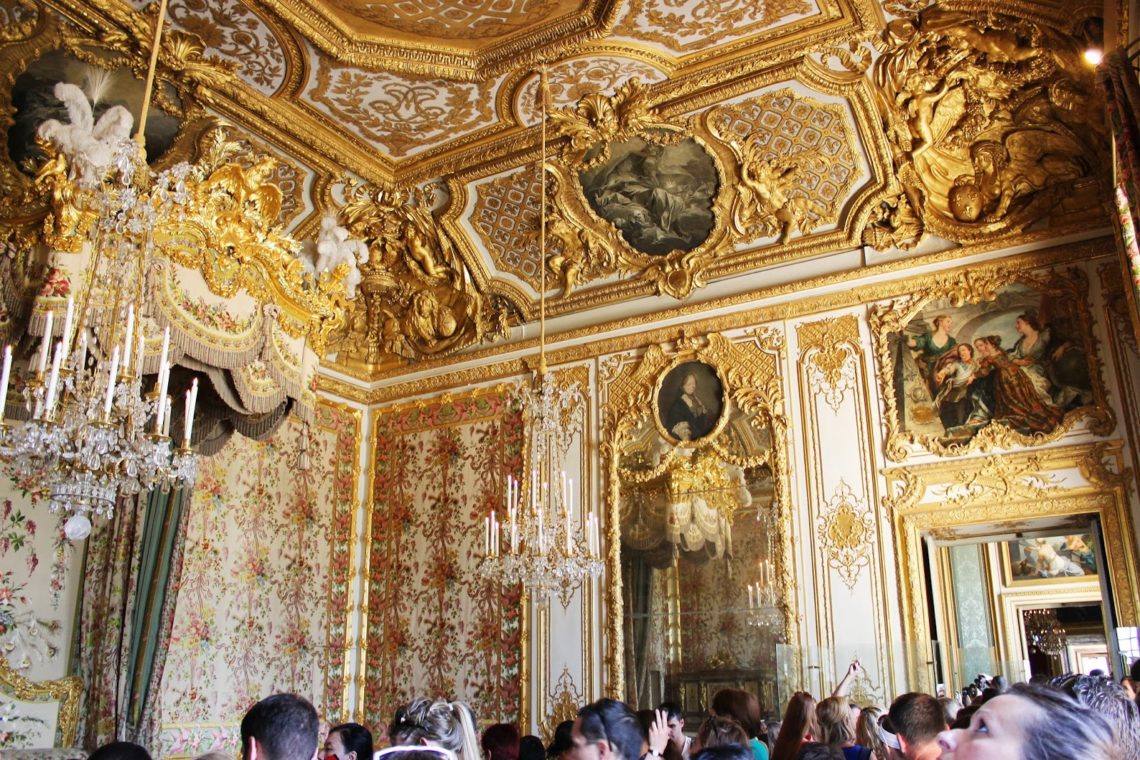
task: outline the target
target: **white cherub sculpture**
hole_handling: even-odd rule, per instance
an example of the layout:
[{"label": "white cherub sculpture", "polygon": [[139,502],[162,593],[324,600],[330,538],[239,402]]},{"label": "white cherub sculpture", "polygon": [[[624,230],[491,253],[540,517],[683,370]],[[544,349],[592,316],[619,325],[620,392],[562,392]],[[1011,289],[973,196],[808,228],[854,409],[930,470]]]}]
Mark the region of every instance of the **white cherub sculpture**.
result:
[{"label": "white cherub sculpture", "polygon": [[54,94],[65,106],[70,121],[66,124],[54,119],[44,121],[38,128],[40,136],[53,142],[70,161],[73,177],[83,182],[98,183],[118,158],[130,145],[133,116],[124,106],[110,107],[95,123],[91,104],[82,89],[74,84],[59,81],[54,88]]},{"label": "white cherub sculpture", "polygon": [[334,269],[342,263],[346,263],[349,269],[345,282],[347,297],[355,298],[357,288],[362,278],[359,267],[369,261],[369,249],[363,241],[349,238],[349,231],[345,228],[338,226],[335,213],[322,216],[319,234],[315,243],[307,242],[303,249],[301,259],[307,272],[315,276]]}]

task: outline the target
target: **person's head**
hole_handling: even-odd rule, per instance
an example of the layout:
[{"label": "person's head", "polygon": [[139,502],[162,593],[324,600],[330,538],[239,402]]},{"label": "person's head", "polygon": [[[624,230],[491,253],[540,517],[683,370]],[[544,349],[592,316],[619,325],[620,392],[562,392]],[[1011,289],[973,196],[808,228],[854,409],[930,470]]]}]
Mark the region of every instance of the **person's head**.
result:
[{"label": "person's head", "polygon": [[641,727],[635,714],[625,703],[609,698],[604,698],[580,708],[572,730],[572,747],[569,757],[573,760],[638,760],[641,754],[642,738]]},{"label": "person's head", "polygon": [[1016,684],[1005,693],[986,702],[973,715],[968,728],[945,730],[939,737],[943,757],[955,760],[986,760],[993,758],[1016,760],[1050,760],[1061,757],[1079,757],[1083,760],[1113,760],[1120,757],[1109,724],[1100,714],[1081,705],[1070,696],[1056,689],[1038,684]]},{"label": "person's head", "polygon": [[696,392],[698,383],[696,375],[693,373],[689,373],[685,375],[682,384],[682,389],[685,394],[692,395]]},{"label": "person's head", "polygon": [[350,722],[335,726],[330,729],[324,745],[324,757],[328,760],[332,758],[339,760],[371,760],[373,749],[373,738],[371,732],[362,725]]},{"label": "person's head", "polygon": [[544,760],[546,754],[546,750],[540,739],[536,736],[529,734],[521,737],[519,741],[518,760]]},{"label": "person's head", "polygon": [[962,707],[961,703],[954,697],[943,696],[938,698],[938,702],[942,706],[944,721],[947,726],[953,725],[958,712]]},{"label": "person's head", "polygon": [[890,721],[896,730],[902,753],[908,758],[912,758],[927,750],[937,741],[939,733],[946,729],[942,707],[935,698],[927,694],[912,692],[897,697],[889,708]]},{"label": "person's head", "polygon": [[143,747],[135,743],[123,741],[115,741],[103,745],[94,751],[89,757],[98,760],[152,760],[149,752]]},{"label": "person's head", "polygon": [[1140,682],[1140,658],[1135,659],[1130,666],[1130,677],[1133,682],[1136,683]]},{"label": "person's head", "polygon": [[932,323],[935,331],[936,330],[948,331],[952,325],[952,317],[949,315],[938,315],[933,318]]},{"label": "person's head", "polygon": [[855,741],[855,734],[851,711],[846,698],[833,696],[822,700],[816,707],[816,718],[819,729],[818,738],[819,742],[833,746],[841,746]]},{"label": "person's head", "polygon": [[742,726],[749,738],[758,737],[763,730],[760,706],[757,697],[750,692],[739,689],[723,689],[715,694],[711,702],[710,708],[711,712],[723,717],[731,718]]},{"label": "person's head", "polygon": [[555,729],[553,738],[550,745],[546,748],[546,755],[549,760],[556,760],[561,757],[573,747],[572,736],[572,731],[574,724],[574,720],[569,720],[559,723]]},{"label": "person's head", "polygon": [[841,749],[835,746],[820,742],[811,742],[806,744],[799,750],[795,756],[795,760],[841,760],[845,757]]},{"label": "person's head", "polygon": [[729,745],[747,745],[750,738],[744,728],[736,721],[731,718],[713,714],[708,716],[700,725],[697,736],[697,740],[701,749]]},{"label": "person's head", "polygon": [[311,760],[315,757],[318,744],[319,722],[316,710],[308,700],[295,694],[275,694],[256,703],[244,716],[240,726],[242,760]]},{"label": "person's head", "polygon": [[484,760],[519,760],[520,737],[518,730],[513,724],[497,723],[488,727],[483,733],[481,740]]},{"label": "person's head", "polygon": [[462,702],[435,701],[425,698],[417,698],[397,710],[389,730],[390,739],[393,745],[418,745],[423,744],[443,747],[455,753],[460,760],[476,760],[480,755],[479,747],[475,736],[474,719],[469,708]]},{"label": "person's head", "polygon": [[855,742],[861,746],[870,747],[876,756],[882,760],[891,760],[883,743],[879,731],[879,721],[882,711],[878,706],[867,706],[862,709],[856,721]]},{"label": "person's head", "polygon": [[805,692],[795,692],[788,701],[774,747],[773,753],[774,757],[792,757],[797,749],[804,740],[813,740],[819,732],[816,720],[816,704],[812,694]]},{"label": "person's head", "polygon": [[968,343],[960,343],[957,347],[957,353],[960,361],[967,363],[973,361],[974,355],[974,348]]},{"label": "person's head", "polygon": [[747,743],[741,744],[723,744],[714,746],[704,747],[692,757],[692,760],[754,760],[752,749]]},{"label": "person's head", "polygon": [[211,750],[195,757],[194,760],[233,760],[233,754],[219,750]]},{"label": "person's head", "polygon": [[1106,676],[1096,676],[1091,675],[1073,675],[1057,678],[1052,685],[1072,697],[1080,704],[1104,716],[1111,726],[1117,745],[1124,747],[1135,747],[1140,754],[1140,709],[1122,686]]},{"label": "person's head", "polygon": [[685,737],[683,731],[685,723],[682,710],[678,704],[674,702],[663,702],[658,709],[664,711],[666,715],[670,739],[676,743],[679,747],[683,745]]},{"label": "person's head", "polygon": [[1015,328],[1021,335],[1035,334],[1040,332],[1041,327],[1035,315],[1027,313],[1022,313],[1015,318]]}]

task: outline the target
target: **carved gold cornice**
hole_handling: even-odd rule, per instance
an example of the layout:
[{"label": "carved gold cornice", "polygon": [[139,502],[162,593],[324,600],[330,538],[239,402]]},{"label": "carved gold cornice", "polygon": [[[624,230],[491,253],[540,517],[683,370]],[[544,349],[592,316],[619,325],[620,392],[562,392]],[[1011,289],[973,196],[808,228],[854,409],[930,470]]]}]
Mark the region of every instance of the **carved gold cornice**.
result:
[{"label": "carved gold cornice", "polygon": [[[853,274],[845,271],[696,304],[688,304],[666,311],[611,321],[605,324],[549,335],[548,345],[567,344],[568,348],[548,348],[548,360],[552,365],[577,361],[671,340],[676,328],[651,328],[655,323],[689,318],[688,329],[698,332],[722,332],[744,326],[798,317],[910,294],[932,279],[933,275],[894,279],[849,287]],[[358,379],[373,382],[369,404],[463,384],[475,384],[513,375],[527,370],[518,358],[496,362],[494,357],[507,353],[537,351],[537,338],[467,352],[459,359],[426,360],[416,365],[416,370],[426,373],[442,369],[459,361],[481,364],[409,383],[379,384],[386,380],[396,380],[407,368],[396,368]],[[1010,256],[999,261],[1011,271],[1070,263],[1115,255],[1113,238],[1099,238]],[[894,261],[861,269],[858,275],[869,279],[942,264],[994,249],[997,243],[985,243],[950,251]],[[822,294],[711,317],[701,314],[809,291],[831,290]],[[600,332],[632,333],[602,340],[593,340]],[[965,266],[943,271],[944,278],[966,270]],[[352,369],[335,363],[335,369],[353,377]]]},{"label": "carved gold cornice", "polygon": [[77,745],[80,702],[83,689],[83,680],[77,676],[71,676],[59,679],[37,682],[30,679],[11,668],[6,656],[0,656],[0,686],[4,687],[3,692],[23,701],[40,702],[58,701],[60,703],[58,715],[58,729],[61,736],[62,746],[73,747]]}]

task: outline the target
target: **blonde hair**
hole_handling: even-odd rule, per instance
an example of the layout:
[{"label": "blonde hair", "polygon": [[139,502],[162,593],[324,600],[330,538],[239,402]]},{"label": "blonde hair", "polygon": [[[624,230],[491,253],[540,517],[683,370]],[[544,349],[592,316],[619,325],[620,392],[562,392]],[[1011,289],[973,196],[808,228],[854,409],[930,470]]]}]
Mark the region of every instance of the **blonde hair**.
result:
[{"label": "blonde hair", "polygon": [[836,746],[855,741],[855,733],[850,708],[846,697],[830,697],[818,703],[816,707],[816,717],[820,731],[819,741],[825,744]]},{"label": "blonde hair", "polygon": [[390,728],[390,734],[393,744],[412,745],[429,742],[454,752],[460,760],[481,760],[482,755],[477,739],[473,712],[468,705],[460,701],[430,700],[426,698],[418,698],[398,710]]}]

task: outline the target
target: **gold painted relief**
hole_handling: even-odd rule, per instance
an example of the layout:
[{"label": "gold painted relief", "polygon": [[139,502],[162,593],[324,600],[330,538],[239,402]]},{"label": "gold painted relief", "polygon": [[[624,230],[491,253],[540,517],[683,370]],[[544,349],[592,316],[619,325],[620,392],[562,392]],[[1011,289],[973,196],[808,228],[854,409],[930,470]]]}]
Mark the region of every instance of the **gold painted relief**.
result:
[{"label": "gold painted relief", "polygon": [[841,480],[833,493],[825,502],[817,519],[815,529],[821,555],[831,569],[837,572],[849,590],[853,590],[863,569],[870,566],[872,548],[876,533],[874,515],[870,507],[857,496],[845,481]]},{"label": "gold painted relief", "polygon": [[39,5],[33,0],[18,0],[0,7],[0,43],[14,41],[26,38],[32,34],[40,15]]},{"label": "gold painted relief", "polygon": [[405,156],[423,146],[481,128],[493,115],[493,81],[489,85],[454,82],[433,78],[375,72],[339,65],[324,56],[318,56],[314,64],[313,86],[303,95],[320,110],[366,141],[377,145],[394,157]]},{"label": "gold painted relief", "polygon": [[1076,39],[1029,17],[960,11],[934,4],[917,14],[891,21],[881,35],[882,52],[873,70],[884,128],[892,145],[899,189],[889,195],[865,240],[876,245],[911,244],[926,231],[960,243],[1017,231],[1058,210],[1099,209],[1096,183],[1107,165],[1104,146],[1108,144],[1090,67],[1082,62]]},{"label": "gold painted relief", "polygon": [[855,168],[839,166],[854,159],[842,110],[782,90],[733,107],[711,108],[680,127],[662,119],[643,84],[632,78],[611,96],[596,93],[584,97],[575,108],[556,110],[549,118],[562,138],[560,160],[549,162],[555,195],[552,217],[561,256],[557,275],[566,294],[578,283],[618,271],[629,273],[653,286],[657,293],[683,298],[705,283],[704,274],[713,263],[730,255],[739,243],[772,236],[783,245],[795,230],[803,234],[837,213],[856,179]]},{"label": "gold painted relief", "polygon": [[171,4],[169,10],[172,26],[198,37],[207,53],[215,54],[234,64],[242,80],[266,95],[271,95],[278,91],[287,80],[289,65],[283,50],[284,45],[275,32],[264,20],[241,0],[187,0],[187,2]]},{"label": "gold painted relief", "polygon": [[842,317],[797,325],[797,336],[801,351],[801,363],[806,369],[810,389],[814,394],[823,395],[829,406],[837,413],[847,392],[855,388],[856,363],[860,349],[858,323],[853,314]]},{"label": "gold painted relief", "polygon": [[818,10],[814,2],[807,0],[771,0],[765,3],[749,0],[669,0],[652,2],[648,0],[629,0],[629,11],[624,15],[615,30],[615,34],[653,42],[680,53],[690,53],[706,49],[711,46],[766,30],[790,17],[807,15]]},{"label": "gold painted relief", "polygon": [[1083,419],[1095,435],[1108,435],[1116,421],[1107,403],[1088,310],[1088,282],[1083,270],[1075,268],[1018,273],[992,266],[942,274],[912,295],[871,308],[870,319],[878,356],[880,389],[886,404],[887,457],[902,462],[916,445],[941,455],[958,455],[971,451],[1039,445],[1057,439]]},{"label": "gold painted relief", "polygon": [[498,270],[512,274],[526,282],[537,291],[540,279],[540,257],[537,231],[540,213],[538,205],[541,192],[541,183],[536,167],[532,165],[475,187],[475,204],[470,219],[475,230]]},{"label": "gold painted relief", "polygon": [[579,707],[586,704],[587,700],[575,684],[568,667],[564,667],[551,692],[545,697],[544,714],[539,723],[539,735],[545,745],[553,741],[555,730],[559,724],[565,721],[572,721],[576,718]]},{"label": "gold painted relief", "polygon": [[[1009,454],[962,461],[949,461],[883,470],[889,484],[882,505],[894,527],[904,642],[930,642],[930,622],[926,613],[923,536],[952,535],[955,528],[992,525],[999,532],[1023,519],[1088,515],[1099,518],[1103,534],[1111,536],[1134,536],[1127,494],[1133,483],[1133,472],[1123,467],[1121,441],[1111,441],[1089,446],[1067,446],[1030,453]],[[1134,540],[1106,541],[1107,569],[1118,625],[1135,626],[1140,603],[1140,581],[1136,572],[1140,563]],[[927,652],[909,651],[907,665],[911,681],[920,690],[930,690]],[[1064,469],[1079,469],[1089,483],[1080,485],[1053,475]],[[948,508],[944,500],[948,489],[963,496]]]},{"label": "gold painted relief", "polygon": [[[840,207],[861,175],[851,138],[852,129],[843,107],[835,104],[825,104],[786,88],[741,102],[715,108],[709,113],[708,122],[714,133],[732,147],[739,160],[743,185],[740,200],[734,209],[733,224],[744,241],[776,235],[784,243],[793,226],[803,233],[822,223],[838,222]],[[770,214],[750,212],[750,207],[763,210],[767,204]]]},{"label": "gold painted relief", "polygon": [[364,241],[370,248],[369,261],[361,266],[360,296],[352,303],[345,330],[333,347],[343,361],[372,365],[387,361],[446,354],[506,331],[504,306],[487,298],[477,289],[450,236],[437,223],[431,212],[431,191],[387,187],[358,186],[351,190],[340,218],[353,237]]},{"label": "gold painted relief", "polygon": [[[548,66],[548,82],[552,103],[558,106],[567,106],[576,103],[589,94],[598,93],[611,94],[628,79],[633,78],[652,84],[667,78],[665,73],[651,64],[632,58],[624,58],[613,56],[595,56],[591,57],[559,62]],[[522,124],[536,125],[542,117],[538,101],[539,76],[533,75],[518,89],[514,98],[514,110]]]},{"label": "gold painted relief", "polygon": [[290,158],[280,154],[266,143],[246,134],[233,141],[238,147],[237,160],[246,170],[250,170],[261,156],[272,155],[275,161],[271,172],[266,178],[266,182],[278,188],[281,192],[281,203],[279,216],[276,220],[282,227],[287,228],[304,216],[309,209],[306,197],[306,184],[311,172]]},{"label": "gold painted relief", "polygon": [[[798,633],[790,537],[791,503],[787,480],[787,430],[779,372],[782,337],[759,333],[738,343],[716,333],[705,336],[684,336],[667,348],[653,344],[641,356],[617,355],[602,362],[601,380],[604,403],[599,447],[605,484],[607,579],[608,693],[625,695],[625,633],[623,629],[622,545],[629,540],[653,539],[639,532],[626,501],[627,491],[637,483],[651,489],[658,480],[674,490],[691,492],[695,484],[721,480],[726,469],[738,468],[747,480],[749,472],[767,484],[760,487],[768,500],[773,565],[784,641],[797,641]],[[717,425],[710,434],[697,440],[645,447],[646,442],[659,437],[656,398],[663,377],[676,367],[699,363],[713,368],[724,384],[726,424]]]}]

